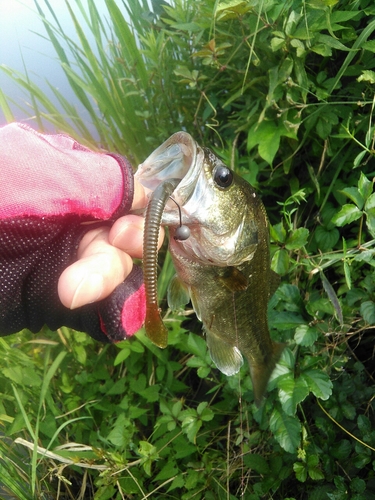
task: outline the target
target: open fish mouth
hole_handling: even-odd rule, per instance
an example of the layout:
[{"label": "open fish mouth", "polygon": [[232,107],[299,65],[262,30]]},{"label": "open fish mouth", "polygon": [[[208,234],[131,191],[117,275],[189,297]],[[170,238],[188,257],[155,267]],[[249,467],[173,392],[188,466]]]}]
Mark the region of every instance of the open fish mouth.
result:
[{"label": "open fish mouth", "polygon": [[[179,179],[180,181],[172,194],[173,199],[179,206],[183,206],[189,199],[193,193],[203,166],[204,152],[192,137],[188,133],[180,131],[174,134],[153,152],[139,167],[135,175],[135,179],[145,187],[154,191],[160,184],[169,179]],[[162,224],[175,224],[178,222],[176,205],[173,201],[169,201],[166,205],[162,220]]]},{"label": "open fish mouth", "polygon": [[[199,176],[203,170],[204,152],[187,132],[178,132],[173,135],[153,152],[139,167],[135,175],[135,179],[151,191],[148,205],[145,212],[145,223],[143,245],[143,268],[146,297],[146,312],[145,325],[146,333],[153,343],[162,348],[167,346],[168,332],[161,318],[157,294],[157,246],[159,230],[161,223],[170,226],[176,225],[181,227],[181,208],[192,196],[195,190]],[[188,238],[190,233],[188,229]]]}]

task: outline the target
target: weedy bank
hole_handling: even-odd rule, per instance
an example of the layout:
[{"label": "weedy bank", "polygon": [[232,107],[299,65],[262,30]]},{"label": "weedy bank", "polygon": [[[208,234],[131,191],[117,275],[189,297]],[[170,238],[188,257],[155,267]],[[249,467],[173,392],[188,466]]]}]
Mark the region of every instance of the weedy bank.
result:
[{"label": "weedy bank", "polygon": [[[78,38],[69,40],[53,11],[53,2],[36,2],[37,11],[44,18],[47,38],[53,45],[69,82],[85,108],[101,140],[95,141],[83,119],[58,90],[52,88],[59,104],[51,103],[30,76],[1,67],[25,92],[28,109],[42,131],[47,122],[92,146],[127,154],[135,166],[174,132],[185,129],[201,144],[212,148],[228,165],[248,180],[260,192],[271,222],[272,267],[283,280],[268,306],[272,338],[288,344],[270,383],[266,403],[257,410],[246,366],[238,376],[226,377],[213,368],[200,327],[188,309],[184,315],[172,315],[165,307],[166,286],[173,273],[168,254],[160,253],[160,297],[169,331],[169,348],[158,350],[141,331],[133,341],[110,347],[100,346],[83,334],[62,329],[57,333],[44,331],[35,337],[25,332],[0,340],[0,362],[1,482],[13,498],[73,498],[118,499],[128,498],[231,499],[371,499],[375,494],[374,367],[375,281],[374,269],[375,233],[374,155],[375,9],[372,1],[214,0],[152,2],[152,10],[146,0],[106,1],[108,17],[100,18],[93,2],[67,2]],[[8,101],[0,91],[1,110],[10,121],[13,117]],[[93,32],[97,46],[87,43],[87,31]]]}]

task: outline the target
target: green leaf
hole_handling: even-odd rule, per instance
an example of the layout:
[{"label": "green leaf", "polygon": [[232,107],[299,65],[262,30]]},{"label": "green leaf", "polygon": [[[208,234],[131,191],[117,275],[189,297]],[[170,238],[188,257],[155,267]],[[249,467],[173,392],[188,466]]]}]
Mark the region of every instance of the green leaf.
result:
[{"label": "green leaf", "polygon": [[[291,42],[290,41],[292,47],[296,48],[296,53],[298,58],[301,58],[306,53],[306,49],[304,43],[300,40],[296,39],[292,39]],[[298,69],[300,69],[299,66]]]},{"label": "green leaf", "polygon": [[352,204],[345,204],[337,214],[332,217],[332,222],[336,225],[340,227],[350,223],[358,219],[362,216],[363,212],[356,206]]},{"label": "green leaf", "polygon": [[206,421],[211,421],[214,417],[214,413],[211,409],[206,406],[208,406],[208,402],[202,402],[198,405],[197,409],[197,413],[201,420]]},{"label": "green leaf", "polygon": [[201,337],[190,332],[187,341],[187,346],[189,353],[193,354],[199,357],[200,358],[204,357],[207,351],[207,346],[205,340]]},{"label": "green leaf", "polygon": [[330,47],[321,43],[317,43],[312,46],[311,50],[316,53],[322,56],[323,57],[329,57],[332,55],[332,51]]},{"label": "green leaf", "polygon": [[300,437],[301,427],[300,421],[295,417],[287,415],[284,411],[281,411],[276,408],[274,408],[270,416],[270,429],[277,441],[284,450],[290,453],[295,453],[300,443],[301,435]]},{"label": "green leaf", "polygon": [[369,83],[371,84],[375,84],[375,72],[371,70],[363,70],[361,75],[357,78],[357,81],[360,82],[364,81]]},{"label": "green leaf", "polygon": [[287,415],[294,416],[296,412],[297,406],[300,403],[306,398],[309,393],[309,389],[307,384],[305,380],[301,378],[295,379],[293,374],[289,373],[279,378],[277,385],[279,388],[279,398],[283,409]]},{"label": "green leaf", "polygon": [[114,361],[114,366],[116,366],[124,361],[130,356],[131,352],[130,345],[129,347],[125,347],[121,348],[121,349],[116,356],[116,357]]},{"label": "green leaf", "polygon": [[159,384],[155,384],[148,387],[142,391],[140,393],[141,396],[145,398],[148,403],[152,403],[158,401],[160,398],[160,386]]},{"label": "green leaf", "polygon": [[308,471],[308,473],[311,479],[314,480],[321,480],[325,478],[323,471],[318,468],[309,468]]},{"label": "green leaf", "polygon": [[183,411],[178,419],[182,420],[182,429],[187,436],[190,442],[194,444],[196,443],[196,438],[197,434],[203,423],[201,419],[198,419],[195,410],[190,411],[188,410]]},{"label": "green leaf", "polygon": [[295,332],[294,339],[298,345],[302,345],[303,346],[308,347],[314,344],[318,337],[318,331],[315,327],[311,327],[308,325],[304,324],[297,327]]},{"label": "green leaf", "polygon": [[209,374],[211,370],[211,366],[200,366],[197,371],[197,374],[199,378],[206,379]]},{"label": "green leaf", "polygon": [[362,434],[365,434],[371,432],[372,428],[372,426],[371,422],[367,416],[362,414],[359,414],[357,418],[357,423],[358,427]]},{"label": "green leaf", "polygon": [[302,371],[300,376],[305,380],[308,386],[310,391],[319,399],[326,400],[330,397],[332,393],[332,389],[333,385],[327,374],[322,371],[318,369],[310,369]]},{"label": "green leaf", "polygon": [[282,283],[279,287],[276,292],[277,299],[285,303],[285,307],[288,311],[299,312],[303,313],[304,309],[304,305],[299,288],[297,286],[286,283]]},{"label": "green leaf", "polygon": [[278,249],[273,256],[271,262],[271,269],[280,275],[283,275],[287,273],[289,269],[289,254],[287,250],[283,249]]},{"label": "green leaf", "polygon": [[151,467],[153,462],[159,458],[158,452],[156,447],[150,443],[146,441],[140,441],[139,444],[138,453],[141,457],[141,462],[144,469],[147,475],[151,477]]},{"label": "green leaf", "polygon": [[182,402],[180,401],[178,401],[173,405],[172,410],[172,414],[175,418],[179,418],[178,417],[181,411],[182,407]]},{"label": "green leaf", "polygon": [[361,304],[360,309],[361,314],[363,318],[368,324],[373,325],[375,324],[375,303],[372,301],[366,301]]},{"label": "green leaf", "polygon": [[283,311],[275,311],[274,314],[270,314],[270,326],[271,326],[280,330],[286,330],[295,328],[297,325],[306,323],[302,316],[293,312]]},{"label": "green leaf", "polygon": [[293,469],[296,475],[296,478],[301,482],[305,482],[307,479],[307,467],[306,463],[302,462],[295,462],[293,465]]},{"label": "green leaf", "polygon": [[361,211],[364,205],[364,198],[358,189],[354,187],[348,187],[338,191],[341,193],[345,194],[350,200],[354,202],[357,207],[358,207]]},{"label": "green leaf", "polygon": [[8,378],[12,381],[18,385],[34,387],[37,387],[41,385],[42,381],[40,377],[31,366],[23,366],[16,364],[15,365],[3,368],[2,372],[4,376]]},{"label": "green leaf", "polygon": [[362,151],[356,155],[353,161],[353,168],[357,168],[362,165],[361,164],[363,159],[368,153],[366,150]]},{"label": "green leaf", "polygon": [[178,474],[180,472],[179,471],[174,460],[169,459],[165,466],[159,472],[154,479],[154,481],[163,481],[172,477]]},{"label": "green leaf", "polygon": [[340,303],[334,290],[332,286],[327,279],[322,270],[320,274],[323,286],[323,287],[329,298],[336,312],[337,316],[338,319],[341,325],[343,324],[343,315]]},{"label": "green leaf", "polygon": [[337,228],[335,227],[331,229],[327,229],[327,227],[323,226],[318,226],[315,231],[314,236],[320,250],[323,252],[333,249],[340,237],[340,234]]},{"label": "green leaf", "polygon": [[265,458],[261,455],[256,453],[245,454],[243,461],[245,465],[248,469],[255,470],[257,473],[265,475],[265,474],[269,474],[270,470],[268,463]]},{"label": "green leaf", "polygon": [[284,243],[286,239],[286,230],[282,222],[274,225],[270,225],[270,233],[271,237],[275,242]]},{"label": "green leaf", "polygon": [[219,2],[216,8],[215,15],[218,21],[227,21],[225,20],[236,18],[243,15],[251,9],[251,7],[246,0],[227,0]]},{"label": "green leaf", "polygon": [[368,198],[365,205],[366,220],[366,224],[372,236],[375,237],[375,193],[372,193]]},{"label": "green leaf", "polygon": [[[339,23],[347,21],[352,19],[358,16],[358,11],[356,10],[350,11],[340,10],[336,10],[330,13],[331,24],[332,23]],[[338,4],[338,0],[334,0],[329,4],[333,5]]]},{"label": "green leaf", "polygon": [[367,41],[362,44],[362,48],[366,50],[368,50],[372,52],[375,52],[375,40],[370,40],[368,41]]},{"label": "green leaf", "polygon": [[275,37],[271,39],[271,43],[270,41],[272,51],[275,52],[282,48],[285,44],[285,39],[276,37]]},{"label": "green leaf", "polygon": [[354,455],[352,465],[358,469],[362,469],[368,464],[371,462],[371,458],[368,454],[362,453],[358,453]]},{"label": "green leaf", "polygon": [[353,492],[360,493],[364,493],[366,490],[366,481],[363,480],[363,479],[356,477],[354,477],[351,482],[350,487],[350,488]]},{"label": "green leaf", "polygon": [[[358,182],[358,190],[362,197],[365,201],[367,204],[367,201],[371,194],[373,189],[373,182],[369,181],[365,175],[361,172],[359,181]],[[361,208],[363,207],[358,207]]]},{"label": "green leaf", "polygon": [[331,451],[333,457],[341,461],[347,458],[348,458],[352,451],[352,447],[351,442],[345,439],[342,439],[338,442],[333,444]]},{"label": "green leaf", "polygon": [[328,35],[322,34],[320,33],[316,38],[317,42],[320,43],[324,44],[325,46],[344,51],[351,51],[351,49],[346,47],[345,45],[341,43],[338,39]]},{"label": "green leaf", "polygon": [[171,485],[168,490],[168,492],[169,492],[177,488],[181,488],[184,486],[185,482],[185,480],[183,474],[179,474],[173,481]]},{"label": "green leaf", "polygon": [[280,142],[280,131],[277,125],[274,122],[264,121],[259,124],[256,124],[251,127],[248,134],[248,138],[247,147],[249,151],[255,146],[258,145],[258,151],[260,156],[271,165],[278,150]]},{"label": "green leaf", "polygon": [[368,196],[368,197],[365,204],[365,210],[367,211],[372,209],[375,208],[375,193],[373,193]]},{"label": "green leaf", "polygon": [[309,229],[300,227],[292,232],[288,237],[286,241],[285,247],[289,250],[299,249],[300,248],[306,245],[309,235]]}]

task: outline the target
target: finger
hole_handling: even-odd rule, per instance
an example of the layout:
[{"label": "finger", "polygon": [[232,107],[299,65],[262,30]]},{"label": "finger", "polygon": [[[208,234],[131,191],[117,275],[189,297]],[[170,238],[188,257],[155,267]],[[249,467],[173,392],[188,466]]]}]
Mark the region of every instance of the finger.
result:
[{"label": "finger", "polygon": [[[127,253],[134,258],[142,258],[143,250],[143,242],[144,218],[136,215],[128,215],[118,219],[111,228],[109,232],[109,242],[113,245]],[[162,245],[165,233],[163,228],[161,228],[159,234],[159,240],[158,244],[159,248]]]},{"label": "finger", "polygon": [[134,195],[133,199],[132,208],[133,210],[142,208],[146,207],[148,202],[148,198],[147,193],[150,190],[145,190],[145,189],[138,181],[134,179]]},{"label": "finger", "polygon": [[131,271],[133,265],[131,257],[126,253],[111,245],[108,240],[108,228],[102,228],[100,229],[91,231],[85,235],[81,242],[78,253],[79,259],[65,270],[61,275],[58,284],[58,291],[61,302],[67,307],[74,309],[83,305],[100,300],[108,296],[128,275]]}]

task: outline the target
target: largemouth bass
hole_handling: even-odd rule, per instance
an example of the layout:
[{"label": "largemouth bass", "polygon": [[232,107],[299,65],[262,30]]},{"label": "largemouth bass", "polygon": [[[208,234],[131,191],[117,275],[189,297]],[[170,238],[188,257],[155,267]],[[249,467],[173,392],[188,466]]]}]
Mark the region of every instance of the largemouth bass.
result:
[{"label": "largemouth bass", "polygon": [[[135,176],[138,181],[153,191],[146,215],[144,249],[144,268],[146,291],[149,297],[145,326],[147,334],[154,343],[162,347],[167,346],[167,331],[161,320],[157,303],[156,284],[156,252],[157,237],[160,223],[169,227],[169,248],[177,274],[171,281],[168,293],[169,306],[174,309],[184,306],[190,300],[197,316],[202,322],[211,358],[220,371],[229,376],[238,372],[243,362],[242,354],[248,359],[252,381],[255,401],[259,404],[264,394],[269,379],[284,346],[271,340],[267,320],[267,307],[269,299],[279,285],[279,276],[270,269],[269,240],[269,225],[264,205],[251,185],[231,170],[207,148],[201,148],[186,132],[177,132],[158,148],[139,166]],[[182,225],[188,228],[187,239],[181,239],[180,230]]]}]

